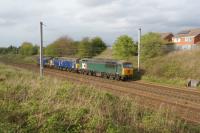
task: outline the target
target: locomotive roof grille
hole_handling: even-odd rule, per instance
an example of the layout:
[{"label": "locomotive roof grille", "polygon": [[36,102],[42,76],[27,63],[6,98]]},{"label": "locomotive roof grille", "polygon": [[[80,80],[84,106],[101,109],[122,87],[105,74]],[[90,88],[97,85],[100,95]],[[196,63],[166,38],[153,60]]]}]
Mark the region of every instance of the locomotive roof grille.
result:
[{"label": "locomotive roof grille", "polygon": [[90,59],[86,58],[79,61],[86,62],[95,63],[99,63],[112,64],[116,64],[114,65],[119,64],[123,64],[125,63],[128,64],[126,63],[131,64],[133,63],[121,60],[117,61],[119,60],[107,59]]}]

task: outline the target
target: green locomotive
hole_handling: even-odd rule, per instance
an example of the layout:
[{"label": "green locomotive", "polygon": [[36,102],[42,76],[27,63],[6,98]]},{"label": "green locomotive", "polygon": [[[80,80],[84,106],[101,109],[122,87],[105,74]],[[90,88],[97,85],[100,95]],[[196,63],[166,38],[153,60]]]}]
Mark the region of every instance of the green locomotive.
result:
[{"label": "green locomotive", "polygon": [[81,59],[79,62],[79,72],[83,74],[92,75],[107,78],[119,80],[123,80],[132,79],[133,75],[133,67],[132,63],[124,61],[120,61],[107,59],[92,59],[84,58],[86,59]]}]

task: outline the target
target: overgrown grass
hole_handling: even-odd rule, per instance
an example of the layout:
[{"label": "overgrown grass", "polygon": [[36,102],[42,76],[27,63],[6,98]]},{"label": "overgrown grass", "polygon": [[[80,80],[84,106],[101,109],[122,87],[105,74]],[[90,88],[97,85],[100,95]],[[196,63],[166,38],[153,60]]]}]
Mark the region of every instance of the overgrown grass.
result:
[{"label": "overgrown grass", "polygon": [[167,83],[167,84],[171,83],[177,85],[185,86],[187,79],[199,79],[200,71],[200,64],[199,60],[200,54],[200,50],[198,49],[196,50],[184,51],[174,52],[167,55],[150,59],[144,62],[143,63],[142,65],[146,72],[143,78],[146,79],[150,79],[151,81],[158,82]]},{"label": "overgrown grass", "polygon": [[105,50],[100,54],[94,57],[94,58],[98,58],[109,59],[114,59],[114,58],[113,54],[112,49],[108,48]]},{"label": "overgrown grass", "polygon": [[135,101],[126,97],[119,97],[87,86],[78,86],[71,83],[54,78],[48,77],[41,80],[36,73],[34,74],[21,69],[16,69],[0,64],[0,132],[74,132],[106,132],[110,133],[123,132],[123,133],[130,132],[146,132],[151,133],[161,132],[159,133],[190,132],[192,133],[200,131],[197,126],[192,126],[178,119],[174,113],[165,110],[161,108],[157,112],[139,106]]},{"label": "overgrown grass", "polygon": [[174,86],[178,87],[182,87],[186,86],[186,81],[182,79],[176,78],[170,79],[163,77],[158,77],[150,75],[144,75],[142,78],[142,80],[150,82],[155,82],[163,85]]}]

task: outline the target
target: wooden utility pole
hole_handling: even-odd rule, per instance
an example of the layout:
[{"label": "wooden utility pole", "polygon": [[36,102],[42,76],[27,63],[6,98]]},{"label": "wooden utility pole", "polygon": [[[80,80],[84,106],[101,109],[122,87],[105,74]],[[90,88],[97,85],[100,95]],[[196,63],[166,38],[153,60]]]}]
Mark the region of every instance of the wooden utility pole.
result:
[{"label": "wooden utility pole", "polygon": [[141,28],[139,28],[138,31],[138,74],[140,71],[140,53],[141,55],[140,51],[141,47],[140,48],[141,42]]},{"label": "wooden utility pole", "polygon": [[41,38],[40,51],[40,76],[42,79],[43,75],[43,22],[40,22],[40,34]]}]

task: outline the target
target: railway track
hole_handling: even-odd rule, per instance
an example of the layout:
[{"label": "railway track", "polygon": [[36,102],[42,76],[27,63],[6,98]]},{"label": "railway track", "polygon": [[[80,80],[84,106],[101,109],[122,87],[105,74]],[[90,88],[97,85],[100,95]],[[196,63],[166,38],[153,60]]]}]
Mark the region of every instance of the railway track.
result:
[{"label": "railway track", "polygon": [[[103,83],[111,83],[119,86],[128,88],[136,90],[143,91],[158,95],[162,95],[164,97],[170,97],[170,98],[178,100],[178,99],[185,103],[196,104],[196,105],[200,104],[200,92],[196,91],[194,91],[183,89],[171,88],[162,86],[158,86],[149,84],[141,83],[136,81],[128,82],[118,81],[103,79],[102,78],[85,75],[84,78],[87,78],[88,80],[97,81]],[[73,73],[72,73],[64,71],[56,70],[56,71],[57,73],[74,76],[77,77],[82,77],[84,76],[79,74]],[[49,69],[47,70],[50,71],[55,71],[55,70]]]},{"label": "railway track", "polygon": [[[103,89],[111,91],[121,95],[121,94],[130,96],[131,97],[139,97],[144,104],[151,106],[158,106],[162,103],[166,104],[165,105],[165,106],[169,106],[179,113],[180,116],[186,120],[192,122],[196,123],[200,123],[200,92],[191,90],[187,90],[174,88],[159,86],[132,81],[130,82],[126,82],[110,80],[100,78],[86,75],[82,75],[74,73],[63,71],[46,68],[45,69],[45,73],[49,75],[52,75],[78,83],[90,85]],[[22,64],[9,64],[12,65],[22,68],[30,69],[34,71],[38,71],[38,67],[34,65]]]}]

